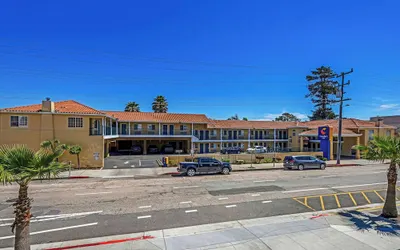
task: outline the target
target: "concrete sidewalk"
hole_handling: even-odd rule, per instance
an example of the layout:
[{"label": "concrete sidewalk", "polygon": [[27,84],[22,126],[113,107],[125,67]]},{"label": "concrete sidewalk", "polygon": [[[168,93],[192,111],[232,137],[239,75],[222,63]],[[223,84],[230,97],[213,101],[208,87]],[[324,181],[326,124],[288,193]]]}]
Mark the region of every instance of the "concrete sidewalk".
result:
[{"label": "concrete sidewalk", "polygon": [[[152,178],[172,173],[176,173],[176,167],[156,167],[154,168],[143,168],[121,169],[107,169],[97,170],[89,169],[75,170],[71,171],[71,176],[78,178],[80,177],[95,178],[137,178]],[[271,163],[265,164],[250,164],[232,165],[233,172],[240,171],[269,170],[279,170],[283,169],[283,163],[277,163],[275,164]],[[343,160],[340,162],[344,165],[373,165],[378,163],[365,160]],[[68,171],[61,173],[60,178],[66,178],[69,176],[69,172]],[[336,164],[336,161],[328,161],[328,166],[331,165]]]},{"label": "concrete sidewalk", "polygon": [[40,249],[139,249],[155,250],[160,249],[172,249],[176,250],[183,249],[247,249],[251,250],[260,249],[284,250],[288,249],[293,250],[299,249],[306,250],[335,250],[339,249],[360,250],[386,250],[400,249],[400,225],[398,221],[385,219],[372,214],[355,211],[342,211],[328,214],[308,213],[271,217],[203,225],[154,231],[124,235],[120,235],[47,244],[33,246],[31,250]]}]

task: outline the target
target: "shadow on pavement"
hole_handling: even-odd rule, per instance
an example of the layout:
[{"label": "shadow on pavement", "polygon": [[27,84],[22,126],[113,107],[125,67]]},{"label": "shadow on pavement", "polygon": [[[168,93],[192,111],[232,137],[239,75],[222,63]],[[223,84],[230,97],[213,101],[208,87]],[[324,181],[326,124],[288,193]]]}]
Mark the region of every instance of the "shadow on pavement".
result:
[{"label": "shadow on pavement", "polygon": [[363,213],[358,211],[345,211],[343,212],[339,212],[338,214],[343,217],[346,217],[349,221],[353,223],[353,225],[357,230],[362,231],[375,231],[379,234],[389,236],[400,236],[400,224],[396,221],[384,218],[383,217],[370,214]]}]

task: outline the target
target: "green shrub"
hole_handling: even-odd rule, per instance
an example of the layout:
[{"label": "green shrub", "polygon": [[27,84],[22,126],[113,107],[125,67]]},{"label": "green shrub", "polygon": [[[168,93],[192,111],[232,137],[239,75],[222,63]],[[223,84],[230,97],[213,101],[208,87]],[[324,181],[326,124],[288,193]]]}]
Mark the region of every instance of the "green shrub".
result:
[{"label": "green shrub", "polygon": [[178,166],[179,162],[176,160],[169,160],[168,166]]},{"label": "green shrub", "polygon": [[228,159],[222,159],[221,161],[223,162],[230,163],[230,160]]},{"label": "green shrub", "polygon": [[320,155],[319,155],[315,157],[323,161],[327,161],[328,159]]},{"label": "green shrub", "polygon": [[271,158],[267,158],[263,160],[263,163],[273,163],[273,159]]}]

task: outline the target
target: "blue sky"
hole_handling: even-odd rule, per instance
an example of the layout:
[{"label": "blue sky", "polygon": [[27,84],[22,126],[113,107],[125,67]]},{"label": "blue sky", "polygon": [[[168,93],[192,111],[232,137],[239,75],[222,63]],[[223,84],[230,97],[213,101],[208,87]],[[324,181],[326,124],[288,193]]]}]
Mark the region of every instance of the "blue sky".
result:
[{"label": "blue sky", "polygon": [[270,119],[285,111],[295,113],[302,117],[311,113],[312,103],[304,97],[307,93],[305,77],[311,70],[322,65],[330,66],[337,72],[346,71],[353,67],[355,72],[347,78],[352,81],[345,94],[352,99],[344,112],[345,117],[367,118],[377,115],[400,114],[400,75],[399,68],[400,62],[399,1],[328,1],[235,1],[231,0],[185,1],[73,1],[33,1],[4,1],[0,10],[0,107],[16,106],[35,103],[47,97],[57,100],[73,99],[98,109],[122,110],[128,101],[137,101],[143,111],[150,111],[153,98],[159,94],[167,97],[170,112],[204,113],[213,118],[226,118],[236,113],[251,119]]}]

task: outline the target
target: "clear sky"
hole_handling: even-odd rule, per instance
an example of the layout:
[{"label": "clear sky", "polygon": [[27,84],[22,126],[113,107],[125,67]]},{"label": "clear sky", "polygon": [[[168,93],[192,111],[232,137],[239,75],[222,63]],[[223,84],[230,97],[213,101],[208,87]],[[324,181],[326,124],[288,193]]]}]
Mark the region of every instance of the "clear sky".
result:
[{"label": "clear sky", "polygon": [[322,65],[331,66],[336,72],[347,71],[353,66],[355,72],[347,77],[352,81],[345,94],[352,99],[343,116],[367,119],[371,116],[380,115],[400,114],[400,1],[322,1],[318,0],[244,1],[225,0],[147,1],[54,0],[44,1],[19,0],[15,1],[3,1],[0,10],[0,107],[16,106],[37,103],[46,97],[58,100],[74,99],[97,109],[122,110],[128,101],[137,101],[143,111],[150,111],[153,98],[158,95],[163,95],[169,100],[169,112],[204,113],[213,118],[224,119],[236,113],[251,119],[270,119],[285,111],[296,113],[302,118],[311,113],[312,105],[304,96],[307,92],[305,77],[311,70]]}]

